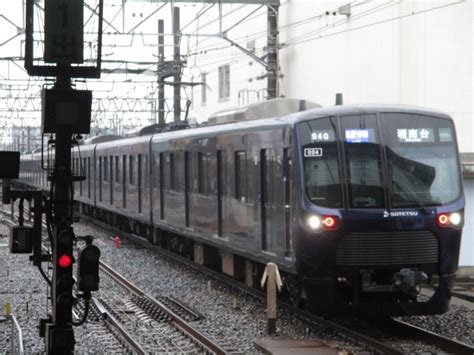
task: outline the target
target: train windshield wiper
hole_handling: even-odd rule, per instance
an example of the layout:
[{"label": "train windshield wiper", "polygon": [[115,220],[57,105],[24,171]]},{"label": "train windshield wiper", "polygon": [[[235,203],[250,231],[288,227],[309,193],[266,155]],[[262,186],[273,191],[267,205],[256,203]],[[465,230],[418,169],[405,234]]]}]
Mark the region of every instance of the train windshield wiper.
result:
[{"label": "train windshield wiper", "polygon": [[398,183],[394,181],[392,181],[392,186],[396,186],[395,185],[399,187],[401,192],[404,194],[409,196],[411,201],[416,203],[421,209],[423,213],[423,214],[428,215],[430,214],[430,212],[427,208],[423,202],[421,202],[413,191],[409,189],[406,189],[402,188],[401,184]]}]

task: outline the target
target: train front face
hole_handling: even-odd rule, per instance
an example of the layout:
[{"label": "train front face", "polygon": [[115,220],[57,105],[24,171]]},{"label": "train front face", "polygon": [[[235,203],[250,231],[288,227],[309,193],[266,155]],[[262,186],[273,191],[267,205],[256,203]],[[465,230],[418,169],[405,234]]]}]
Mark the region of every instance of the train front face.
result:
[{"label": "train front face", "polygon": [[[424,112],[404,110],[400,112],[368,111],[341,114],[297,123],[297,139],[299,146],[301,195],[296,246],[298,272],[304,276],[303,285],[308,299],[314,310],[323,313],[377,316],[415,314],[436,314],[445,312],[449,306],[450,293],[458,263],[463,221],[464,200],[455,132],[452,120],[447,116]],[[431,297],[420,293],[421,286],[432,285],[435,292]]]}]

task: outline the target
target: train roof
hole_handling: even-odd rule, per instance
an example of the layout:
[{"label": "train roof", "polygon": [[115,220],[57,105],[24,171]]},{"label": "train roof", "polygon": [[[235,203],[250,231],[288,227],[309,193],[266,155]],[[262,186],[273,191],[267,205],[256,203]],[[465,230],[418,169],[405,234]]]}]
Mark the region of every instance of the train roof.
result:
[{"label": "train roof", "polygon": [[[436,116],[452,120],[449,115],[441,111],[433,109],[414,106],[403,105],[377,104],[360,104],[358,105],[342,105],[327,107],[316,108],[279,117],[268,118],[249,120],[205,126],[176,131],[161,133],[150,136],[127,138],[120,140],[120,145],[132,145],[145,142],[151,139],[155,142],[160,142],[175,139],[180,139],[190,137],[198,138],[200,137],[204,138],[239,131],[244,132],[259,129],[273,129],[286,126],[292,126],[298,122],[331,115],[357,114],[376,112],[390,112],[411,113]],[[116,146],[117,142],[105,142],[97,144],[102,148],[108,148]],[[83,145],[80,149],[84,149]]]},{"label": "train roof", "polygon": [[314,114],[323,115],[340,115],[358,113],[385,112],[414,113],[413,114],[429,115],[436,116],[452,120],[452,118],[446,113],[440,110],[429,108],[409,105],[389,104],[359,104],[355,105],[341,105],[318,108],[293,114],[298,117],[297,120],[304,120],[313,118]]}]

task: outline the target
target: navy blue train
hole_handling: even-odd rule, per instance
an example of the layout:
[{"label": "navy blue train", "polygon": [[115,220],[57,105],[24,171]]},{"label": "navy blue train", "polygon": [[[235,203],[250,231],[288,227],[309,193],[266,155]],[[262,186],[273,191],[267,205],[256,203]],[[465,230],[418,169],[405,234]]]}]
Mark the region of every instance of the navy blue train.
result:
[{"label": "navy blue train", "polygon": [[[312,109],[285,115],[262,115],[255,105],[236,112],[216,115],[222,121],[239,121],[78,146],[72,153],[73,173],[86,177],[85,181],[75,183],[74,197],[78,211],[145,237],[155,243],[257,287],[266,263],[275,262],[284,278],[285,292],[294,303],[305,303],[318,313],[366,316],[437,314],[448,310],[459,254],[463,221],[464,200],[455,131],[452,119],[446,114],[433,110],[402,106],[340,106]],[[47,190],[45,172],[41,170],[40,153],[23,156],[21,178],[23,182]],[[435,291],[429,299],[419,296],[422,285],[432,285]]]}]

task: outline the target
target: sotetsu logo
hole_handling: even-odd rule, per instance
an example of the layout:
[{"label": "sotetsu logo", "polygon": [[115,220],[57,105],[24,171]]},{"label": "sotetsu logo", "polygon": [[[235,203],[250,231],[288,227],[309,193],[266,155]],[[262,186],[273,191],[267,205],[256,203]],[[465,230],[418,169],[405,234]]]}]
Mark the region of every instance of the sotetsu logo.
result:
[{"label": "sotetsu logo", "polygon": [[397,211],[391,212],[385,211],[383,212],[383,216],[384,218],[393,217],[414,217],[418,216],[418,211]]}]

